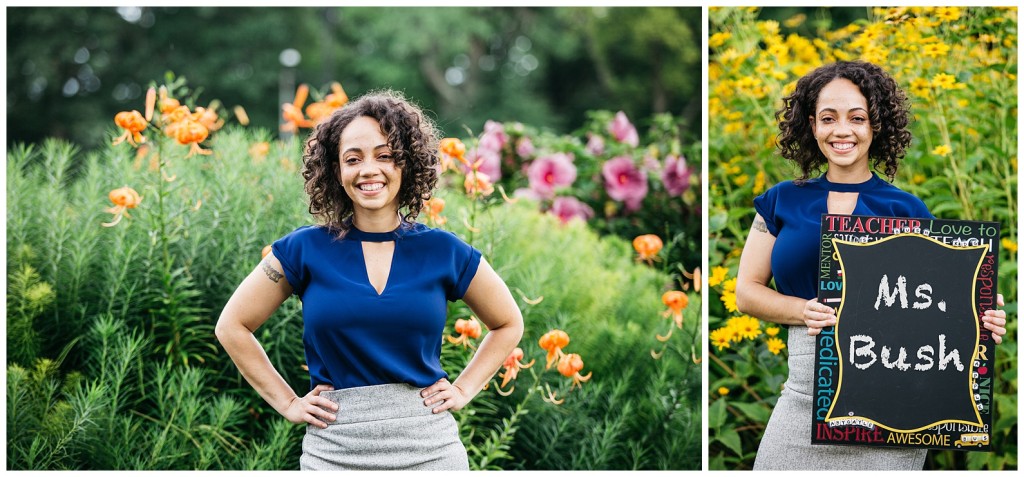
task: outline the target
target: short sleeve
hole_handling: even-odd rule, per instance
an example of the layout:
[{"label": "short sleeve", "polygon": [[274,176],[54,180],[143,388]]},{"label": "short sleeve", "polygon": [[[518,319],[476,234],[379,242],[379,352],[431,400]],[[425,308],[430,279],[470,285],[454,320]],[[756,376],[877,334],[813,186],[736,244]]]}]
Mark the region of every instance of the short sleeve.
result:
[{"label": "short sleeve", "polygon": [[449,287],[446,292],[448,301],[455,301],[460,299],[464,296],[478,269],[482,256],[480,251],[463,241],[452,233],[450,241],[452,248],[452,273]]},{"label": "short sleeve", "polygon": [[308,269],[305,264],[302,250],[311,248],[303,246],[308,234],[300,233],[309,227],[302,227],[272,243],[272,251],[274,255],[280,262],[289,285],[293,288],[293,293],[301,298],[309,279]]},{"label": "short sleeve", "polygon": [[779,196],[779,187],[776,186],[769,189],[761,195],[755,198],[753,202],[756,212],[764,219],[767,229],[772,235],[777,237],[781,225],[776,215],[776,208]]},{"label": "short sleeve", "polygon": [[912,211],[910,216],[914,218],[926,218],[933,219],[935,218],[923,201],[916,196],[912,196],[911,207]]}]

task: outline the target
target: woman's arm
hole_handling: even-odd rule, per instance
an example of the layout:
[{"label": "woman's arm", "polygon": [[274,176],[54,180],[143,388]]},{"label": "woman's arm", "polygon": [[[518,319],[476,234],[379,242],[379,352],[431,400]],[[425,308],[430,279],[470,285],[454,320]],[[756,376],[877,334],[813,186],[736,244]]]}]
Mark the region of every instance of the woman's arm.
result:
[{"label": "woman's arm", "polygon": [[432,410],[436,413],[449,409],[458,410],[465,406],[485,385],[520,341],[524,328],[522,315],[519,308],[504,282],[484,259],[481,259],[479,267],[464,296],[463,300],[489,330],[470,362],[453,383],[443,379],[424,389],[421,394],[425,399],[424,403],[428,406],[440,400],[445,401]]},{"label": "woman's arm", "polygon": [[741,256],[736,285],[736,303],[739,311],[766,321],[788,325],[807,325],[809,335],[817,335],[822,327],[835,325],[835,312],[831,307],[818,303],[816,299],[808,300],[781,294],[767,285],[771,279],[771,255],[776,239],[767,229],[762,217],[757,214],[749,233]]},{"label": "woman's arm", "polygon": [[334,421],[335,415],[321,408],[337,411],[337,405],[325,398],[318,396],[321,391],[333,389],[326,385],[320,385],[302,398],[298,397],[271,363],[264,350],[253,334],[291,294],[292,288],[281,271],[282,267],[278,259],[271,252],[241,283],[224,307],[215,329],[216,336],[243,376],[272,407],[293,423],[310,423],[323,428],[328,425],[320,420]]}]

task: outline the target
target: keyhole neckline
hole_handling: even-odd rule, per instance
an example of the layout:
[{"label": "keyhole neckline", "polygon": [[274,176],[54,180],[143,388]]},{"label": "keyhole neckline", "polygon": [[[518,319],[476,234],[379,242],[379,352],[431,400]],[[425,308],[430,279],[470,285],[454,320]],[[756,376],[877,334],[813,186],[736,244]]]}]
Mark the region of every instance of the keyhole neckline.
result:
[{"label": "keyhole neckline", "polygon": [[827,174],[823,173],[817,180],[813,180],[808,182],[818,182],[824,188],[829,191],[836,192],[861,192],[875,188],[884,182],[878,175],[872,172],[872,177],[866,181],[859,183],[840,183],[830,182],[827,178]]},{"label": "keyhole neckline", "polygon": [[351,220],[347,220],[348,229],[343,238],[350,240],[369,242],[388,242],[395,241],[411,234],[421,232],[422,224],[407,222],[403,220],[394,230],[386,232],[368,232],[360,230],[353,224]]}]

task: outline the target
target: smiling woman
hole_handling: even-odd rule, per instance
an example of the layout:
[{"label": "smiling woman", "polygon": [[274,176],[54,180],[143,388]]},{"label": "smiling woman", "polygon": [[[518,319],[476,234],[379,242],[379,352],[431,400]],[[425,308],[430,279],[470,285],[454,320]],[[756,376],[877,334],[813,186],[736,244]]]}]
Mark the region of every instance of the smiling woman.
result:
[{"label": "smiling woman", "polygon": [[[225,306],[217,327],[217,336],[245,378],[267,402],[291,422],[307,424],[300,466],[304,469],[390,469],[449,470],[468,469],[467,458],[452,411],[459,411],[479,392],[519,342],[523,331],[522,316],[508,288],[478,251],[451,233],[414,222],[437,183],[438,142],[433,124],[420,110],[395,92],[372,93],[342,107],[319,124],[306,142],[303,176],[310,199],[309,210],[322,224],[300,227],[275,242],[261,265],[251,272]],[[253,334],[292,293],[302,300],[305,354],[310,376],[310,391],[300,398],[274,368]],[[463,300],[490,331],[474,357],[454,382],[450,382],[440,363],[441,339],[447,317],[447,301]]]},{"label": "smiling woman", "polygon": [[[882,169],[891,182],[911,138],[907,129],[909,113],[906,96],[890,75],[880,67],[869,62],[838,62],[819,67],[798,80],[795,91],[783,99],[783,108],[776,113],[780,131],[778,143],[782,156],[797,163],[803,175],[796,180],[779,183],[754,199],[755,217],[741,255],[735,290],[736,304],[739,311],[769,322],[788,326],[789,374],[760,441],[754,466],[757,470],[784,469],[904,470],[921,469],[927,455],[925,450],[810,445],[814,368],[814,337],[837,322],[835,310],[817,300],[817,279],[821,216],[826,213],[894,217],[934,218],[921,200],[877,176],[871,168]],[[1005,332],[1005,311],[989,310],[983,319],[998,343]],[[817,178],[809,177],[824,167],[825,172]]]}]

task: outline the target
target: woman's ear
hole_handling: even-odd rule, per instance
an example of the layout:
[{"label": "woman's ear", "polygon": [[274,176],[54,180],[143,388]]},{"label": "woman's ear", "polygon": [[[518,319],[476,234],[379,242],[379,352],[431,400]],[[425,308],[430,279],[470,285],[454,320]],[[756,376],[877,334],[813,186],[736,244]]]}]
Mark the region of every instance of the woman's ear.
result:
[{"label": "woman's ear", "polygon": [[810,126],[812,133],[816,138],[816,124],[815,120],[813,116],[808,116],[808,118]]}]

